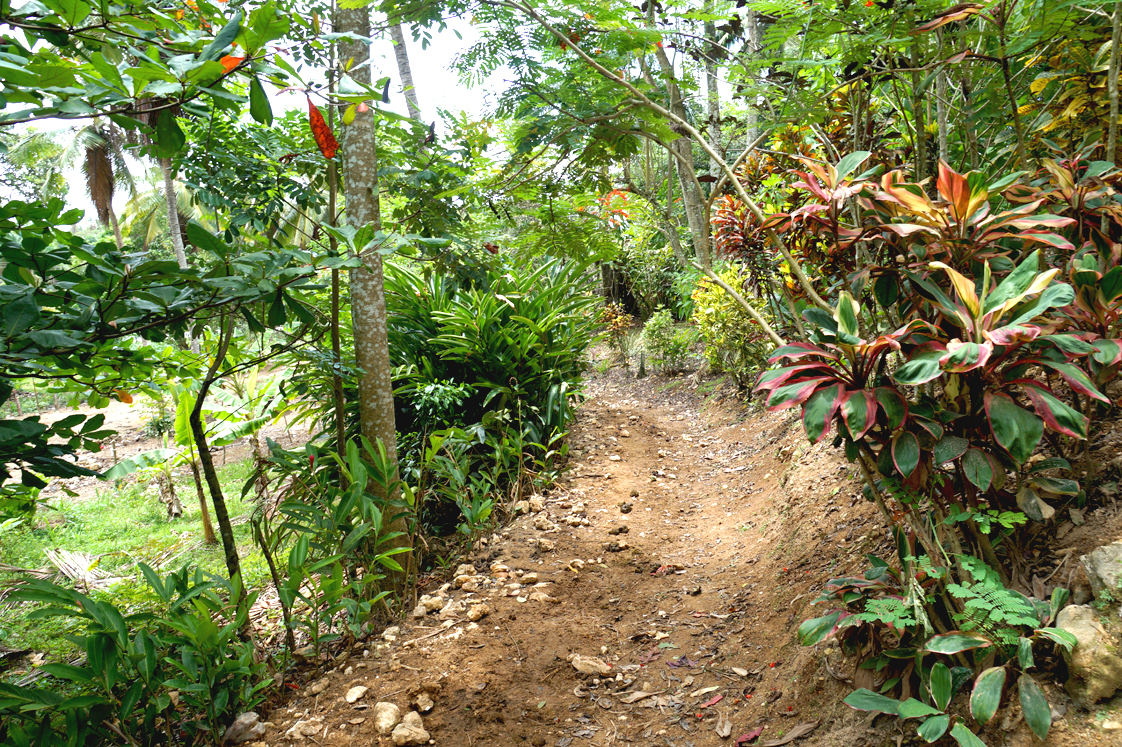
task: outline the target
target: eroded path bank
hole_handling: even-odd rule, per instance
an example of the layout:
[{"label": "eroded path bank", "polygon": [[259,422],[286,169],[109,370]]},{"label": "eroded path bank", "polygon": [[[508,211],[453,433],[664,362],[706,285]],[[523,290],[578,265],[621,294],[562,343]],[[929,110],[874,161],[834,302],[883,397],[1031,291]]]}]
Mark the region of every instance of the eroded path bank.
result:
[{"label": "eroded path bank", "polygon": [[[613,373],[592,381],[571,440],[573,469],[562,487],[530,501],[527,513],[483,544],[451,585],[424,589],[429,610],[357,648],[348,664],[303,684],[287,703],[269,714],[268,745],[390,745],[395,739],[379,732],[376,703],[393,703],[403,713],[416,709],[433,744],[463,746],[606,747],[610,745],[867,745],[898,744],[896,735],[914,734],[841,705],[855,672],[836,650],[800,648],[794,634],[801,620],[822,612],[810,604],[830,577],[863,571],[867,552],[888,556],[875,507],[862,500],[854,471],[828,444],[808,447],[798,420],[786,414],[748,413],[734,397],[721,401],[683,379],[634,381]],[[1060,720],[1049,744],[1101,744],[1101,731],[1089,741]],[[397,743],[426,743],[421,732],[398,729]],[[1013,721],[1004,743],[1030,744]]]}]

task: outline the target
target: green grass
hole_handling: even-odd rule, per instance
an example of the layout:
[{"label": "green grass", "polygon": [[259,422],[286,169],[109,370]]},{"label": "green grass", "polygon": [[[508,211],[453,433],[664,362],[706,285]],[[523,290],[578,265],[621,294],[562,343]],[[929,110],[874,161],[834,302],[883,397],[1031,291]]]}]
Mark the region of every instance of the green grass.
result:
[{"label": "green grass", "polygon": [[[55,497],[50,502],[54,509],[41,509],[29,523],[4,533],[0,546],[0,563],[31,569],[52,568],[44,552],[51,547],[99,556],[97,568],[130,580],[91,594],[134,613],[153,605],[156,599],[142,580],[136,563],[161,564],[157,569],[163,576],[189,563],[225,576],[225,565],[221,544],[205,546],[197,494],[191,475],[176,476],[176,491],[184,507],[184,518],[172,522],[167,519],[165,506],[158,500],[155,480],[145,479],[101,486],[94,497],[84,500]],[[261,587],[268,579],[268,569],[252,540],[250,524],[238,520],[251,514],[254,508],[252,491],[243,501],[240,490],[253,469],[249,460],[218,468],[246,580],[250,588]],[[52,659],[72,653],[73,646],[64,636],[78,631],[69,629],[72,623],[58,618],[30,621],[23,619],[28,609],[0,602],[0,642],[7,646],[47,651]],[[19,579],[19,574],[0,572],[0,582]]]}]

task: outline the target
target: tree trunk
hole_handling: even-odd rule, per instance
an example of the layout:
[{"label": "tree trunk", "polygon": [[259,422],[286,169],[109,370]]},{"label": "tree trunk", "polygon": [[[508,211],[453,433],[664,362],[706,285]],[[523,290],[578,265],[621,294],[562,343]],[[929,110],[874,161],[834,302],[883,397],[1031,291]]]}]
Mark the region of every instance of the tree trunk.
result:
[{"label": "tree trunk", "polygon": [[[682,136],[670,143],[668,147],[678,154],[677,161],[678,179],[682,194],[684,207],[696,256],[703,269],[711,267],[709,232],[709,224],[705,214],[704,197],[699,190],[694,167],[692,141],[689,137]],[[655,53],[667,85],[669,97],[669,110],[677,116],[684,119],[688,117],[681,91],[676,82],[673,67],[662,47],[657,47]],[[675,159],[674,154],[668,154],[670,158]]]},{"label": "tree trunk", "polygon": [[171,162],[169,158],[160,158],[159,163],[163,174],[169,231],[176,258],[180,268],[184,270],[188,267],[179,219],[177,199]]},{"label": "tree trunk", "polygon": [[210,515],[197,458],[196,460],[192,453],[190,464],[200,506],[201,517],[203,525],[204,542],[208,545],[216,545],[218,542]]},{"label": "tree trunk", "polygon": [[391,39],[394,44],[395,57],[407,105],[410,118],[417,120],[421,120],[421,113],[411,71],[404,33],[400,22],[389,27]]},{"label": "tree trunk", "polygon": [[1119,89],[1118,84],[1120,45],[1122,45],[1122,2],[1116,2],[1113,10],[1111,51],[1108,72],[1108,78],[1110,109],[1110,116],[1106,154],[1106,160],[1112,164],[1116,163],[1119,116]]},{"label": "tree trunk", "polygon": [[[350,274],[350,293],[356,362],[360,372],[358,385],[361,431],[373,444],[382,441],[395,480],[397,476],[396,431],[391,367],[388,346],[386,302],[383,280],[383,264],[381,255],[373,250],[362,257],[363,263]],[[366,226],[380,228],[379,191],[375,125],[372,110],[358,114],[343,130],[344,197],[348,222],[357,229]],[[339,59],[354,61],[349,73],[357,82],[369,84],[371,77],[368,45],[344,39],[339,44]],[[339,32],[369,37],[369,7],[339,8],[337,15]],[[406,531],[404,518],[387,525],[387,531]],[[371,480],[370,489],[377,495],[382,491]],[[378,495],[385,500],[394,500],[398,495]]]},{"label": "tree trunk", "polygon": [[240,574],[240,561],[228,512],[207,439],[202,418],[203,407],[210,387],[217,379],[217,372],[224,361],[233,332],[232,317],[224,313],[217,350],[206,375],[201,382],[200,388],[188,419],[199,457],[200,466],[210,494],[223,546],[225,560],[230,580],[235,582],[239,592],[239,603],[247,597],[246,590]]},{"label": "tree trunk", "polygon": [[123,239],[118,218],[110,203],[108,211],[109,220],[113,231],[116,245],[119,250],[123,248]]},{"label": "tree trunk", "polygon": [[[722,145],[720,117],[720,103],[718,85],[717,66],[716,62],[721,49],[716,42],[717,36],[715,22],[705,22],[704,28],[706,38],[710,43],[707,49],[705,61],[705,71],[707,94],[709,133],[710,143],[714,151],[724,158],[725,154]],[[714,172],[719,171],[719,165],[714,163]]]}]

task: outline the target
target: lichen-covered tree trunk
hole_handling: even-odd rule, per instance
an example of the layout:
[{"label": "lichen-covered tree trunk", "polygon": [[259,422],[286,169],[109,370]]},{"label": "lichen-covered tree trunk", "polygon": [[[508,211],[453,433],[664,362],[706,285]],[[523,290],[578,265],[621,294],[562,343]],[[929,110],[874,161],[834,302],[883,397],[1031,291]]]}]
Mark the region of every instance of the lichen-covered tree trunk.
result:
[{"label": "lichen-covered tree trunk", "polygon": [[[350,301],[352,314],[356,363],[361,372],[358,385],[361,431],[371,442],[381,441],[395,473],[397,468],[396,436],[391,364],[388,347],[386,300],[384,290],[382,257],[376,251],[363,255],[363,265],[353,270],[350,277]],[[343,161],[345,210],[348,222],[357,228],[369,225],[380,228],[380,218],[376,131],[373,111],[359,113],[343,131]],[[342,41],[339,45],[339,60],[354,60],[348,74],[359,83],[369,83],[371,79],[368,46],[362,42]],[[338,31],[368,38],[370,32],[369,7],[339,9],[337,17]],[[390,528],[405,531],[403,520]],[[379,496],[390,501],[397,495]],[[377,490],[373,482],[370,489]]]},{"label": "lichen-covered tree trunk", "polygon": [[159,163],[163,177],[165,190],[165,200],[167,208],[168,227],[177,262],[180,268],[184,270],[188,267],[179,219],[178,207],[171,161],[167,158],[160,158]]},{"label": "lichen-covered tree trunk", "polygon": [[391,39],[394,44],[395,57],[407,105],[410,118],[420,120],[421,114],[417,94],[412,75],[404,33],[400,23],[394,23],[389,29]]}]

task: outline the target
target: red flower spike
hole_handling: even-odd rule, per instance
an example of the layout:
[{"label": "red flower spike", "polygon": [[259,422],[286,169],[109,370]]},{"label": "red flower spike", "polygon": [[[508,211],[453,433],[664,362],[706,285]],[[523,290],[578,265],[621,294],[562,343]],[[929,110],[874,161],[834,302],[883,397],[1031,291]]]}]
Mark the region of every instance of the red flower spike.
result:
[{"label": "red flower spike", "polygon": [[339,145],[332,131],[319,110],[308,96],[309,116],[310,128],[316,143],[323,157],[330,160],[336,155]]}]

